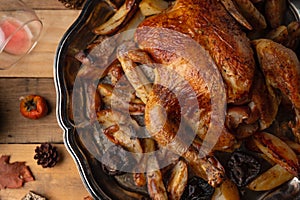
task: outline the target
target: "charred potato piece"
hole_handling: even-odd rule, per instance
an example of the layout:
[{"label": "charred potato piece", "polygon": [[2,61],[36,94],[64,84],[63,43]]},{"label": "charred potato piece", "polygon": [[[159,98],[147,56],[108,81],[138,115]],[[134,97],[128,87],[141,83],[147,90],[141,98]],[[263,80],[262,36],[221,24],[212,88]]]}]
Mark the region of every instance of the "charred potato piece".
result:
[{"label": "charred potato piece", "polygon": [[297,176],[298,175],[300,171],[300,167],[298,159],[296,154],[295,153],[287,144],[277,137],[269,133],[265,132],[261,132],[256,134],[253,136],[254,141],[257,146],[261,151],[275,162],[283,167],[289,172],[295,176]]}]

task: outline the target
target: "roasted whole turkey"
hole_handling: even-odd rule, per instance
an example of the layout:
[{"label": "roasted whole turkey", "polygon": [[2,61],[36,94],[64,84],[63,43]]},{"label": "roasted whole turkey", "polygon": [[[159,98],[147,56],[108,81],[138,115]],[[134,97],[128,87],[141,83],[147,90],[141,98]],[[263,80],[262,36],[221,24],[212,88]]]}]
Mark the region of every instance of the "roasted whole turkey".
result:
[{"label": "roasted whole turkey", "polygon": [[[208,198],[219,199],[240,199],[242,190],[264,191],[273,189],[299,174],[300,166],[298,158],[300,150],[300,66],[297,54],[300,32],[300,24],[296,20],[288,24],[282,24],[287,10],[287,1],[194,0],[156,1],[144,0],[140,1],[126,0],[108,21],[95,29],[94,33],[98,35],[98,39],[85,50],[77,55],[77,59],[82,62],[84,71],[79,74],[80,78],[98,78],[99,82],[95,94],[99,100],[96,106],[90,106],[102,128],[102,133],[114,144],[128,151],[139,155],[134,158],[137,164],[136,168],[144,169],[145,173],[133,171],[133,179],[138,187],[147,185],[148,194],[153,199],[180,199],[187,188],[189,177],[197,176],[214,188],[214,193]],[[244,155],[245,150],[258,160],[255,165],[256,175],[250,179],[243,177],[236,177],[238,184],[228,176],[230,170],[226,162],[231,155]],[[136,29],[133,34],[133,40],[120,45],[111,42],[106,49],[97,49],[99,44],[112,35],[126,30],[136,23]],[[120,95],[128,88],[132,92],[127,103]],[[163,153],[158,156],[140,156],[153,151],[164,149]],[[159,169],[163,159],[172,161],[169,167]],[[115,58],[113,63],[104,69],[110,57]],[[275,181],[269,178],[268,173],[280,178]],[[274,12],[279,15],[274,20],[269,12]],[[243,163],[244,157],[237,157],[237,163]],[[101,77],[95,77],[96,71],[103,72]],[[235,174],[242,176],[248,173],[240,171]],[[143,130],[143,137],[139,137],[139,130]],[[243,178],[247,179],[248,183],[243,183]],[[95,55],[88,55],[95,50]],[[106,56],[100,56],[106,51]],[[258,168],[261,164],[263,169]]]}]

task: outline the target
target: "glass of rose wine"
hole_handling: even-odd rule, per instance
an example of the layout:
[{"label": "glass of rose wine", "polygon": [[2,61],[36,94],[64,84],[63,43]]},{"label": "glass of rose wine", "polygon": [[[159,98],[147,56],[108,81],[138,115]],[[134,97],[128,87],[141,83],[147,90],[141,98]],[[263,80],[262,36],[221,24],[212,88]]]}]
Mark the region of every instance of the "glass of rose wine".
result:
[{"label": "glass of rose wine", "polygon": [[0,70],[8,69],[14,65],[22,58],[26,55],[30,53],[37,43],[43,27],[41,20],[39,19],[34,10],[29,7],[21,0],[0,0]]}]

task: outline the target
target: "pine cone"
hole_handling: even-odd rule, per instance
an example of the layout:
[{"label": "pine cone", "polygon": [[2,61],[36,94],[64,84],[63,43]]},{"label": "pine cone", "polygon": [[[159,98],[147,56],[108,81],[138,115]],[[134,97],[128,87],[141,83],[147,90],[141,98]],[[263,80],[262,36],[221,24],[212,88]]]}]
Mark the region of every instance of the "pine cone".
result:
[{"label": "pine cone", "polygon": [[46,198],[41,196],[42,195],[35,194],[35,193],[31,191],[27,194],[25,194],[27,195],[23,197],[22,200],[46,200]]},{"label": "pine cone", "polygon": [[50,143],[42,143],[41,145],[36,147],[35,152],[34,159],[36,159],[38,165],[42,165],[43,168],[54,167],[59,160],[59,155],[57,150],[55,146],[54,148]]}]

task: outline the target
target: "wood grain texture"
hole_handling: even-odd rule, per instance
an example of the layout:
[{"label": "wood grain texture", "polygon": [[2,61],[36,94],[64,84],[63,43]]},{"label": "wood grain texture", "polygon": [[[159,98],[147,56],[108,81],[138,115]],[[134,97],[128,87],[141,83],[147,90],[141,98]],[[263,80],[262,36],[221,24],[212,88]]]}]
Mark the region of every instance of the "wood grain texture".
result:
[{"label": "wood grain texture", "polygon": [[[30,168],[36,180],[25,184],[21,189],[10,189],[0,190],[0,200],[19,200],[30,191],[38,193],[52,200],[73,199],[71,200],[83,200],[88,194],[79,175],[78,170],[73,160],[63,144],[63,132],[57,123],[56,114],[56,94],[53,79],[53,67],[56,50],[61,39],[66,31],[77,18],[81,11],[77,10],[66,9],[58,0],[24,0],[28,5],[35,9],[44,26],[39,42],[33,51],[20,62],[12,68],[8,70],[0,71],[0,155],[11,155],[11,162],[18,161],[25,161]],[[23,117],[19,111],[19,98],[30,94],[38,94],[46,98],[50,108],[49,114],[45,117],[38,120],[31,120]],[[61,161],[53,168],[45,169],[37,165],[35,160],[33,159],[35,147],[44,142],[54,142],[62,156]]]},{"label": "wood grain texture", "polygon": [[31,8],[36,9],[68,9],[66,8],[65,8],[63,4],[57,0],[24,0],[22,1]]},{"label": "wood grain texture", "polygon": [[[56,94],[53,79],[42,79],[34,78],[30,79],[12,78],[0,78],[0,143],[23,143],[52,142],[62,142],[62,130],[57,123],[55,110],[56,106]],[[33,120],[25,118],[20,114],[19,107],[19,98],[30,94],[37,94],[45,97],[49,105],[50,111],[47,116],[38,120]]]},{"label": "wood grain texture", "polygon": [[40,194],[44,196],[48,199],[55,200],[83,200],[85,196],[88,196],[88,193],[83,185],[79,175],[78,171],[72,158],[62,144],[55,145],[61,155],[61,159],[56,166],[52,168],[48,168],[44,169],[39,165],[36,164],[36,160],[33,159],[35,147],[40,145],[39,144],[35,145],[36,144],[9,144],[5,145],[1,144],[0,147],[0,155],[11,155],[11,162],[18,161],[25,161],[30,168],[36,180],[32,182],[25,183],[23,187],[19,189],[8,189],[0,190],[0,200],[20,200],[26,194],[30,191],[33,191]]},{"label": "wood grain texture", "polygon": [[79,10],[36,10],[37,15],[41,20],[43,24],[43,29],[38,43],[31,53],[22,59],[21,61],[11,68],[7,70],[0,70],[0,77],[45,77],[49,78],[53,77],[53,68],[55,55],[58,45],[64,34],[77,18],[81,11]]}]

